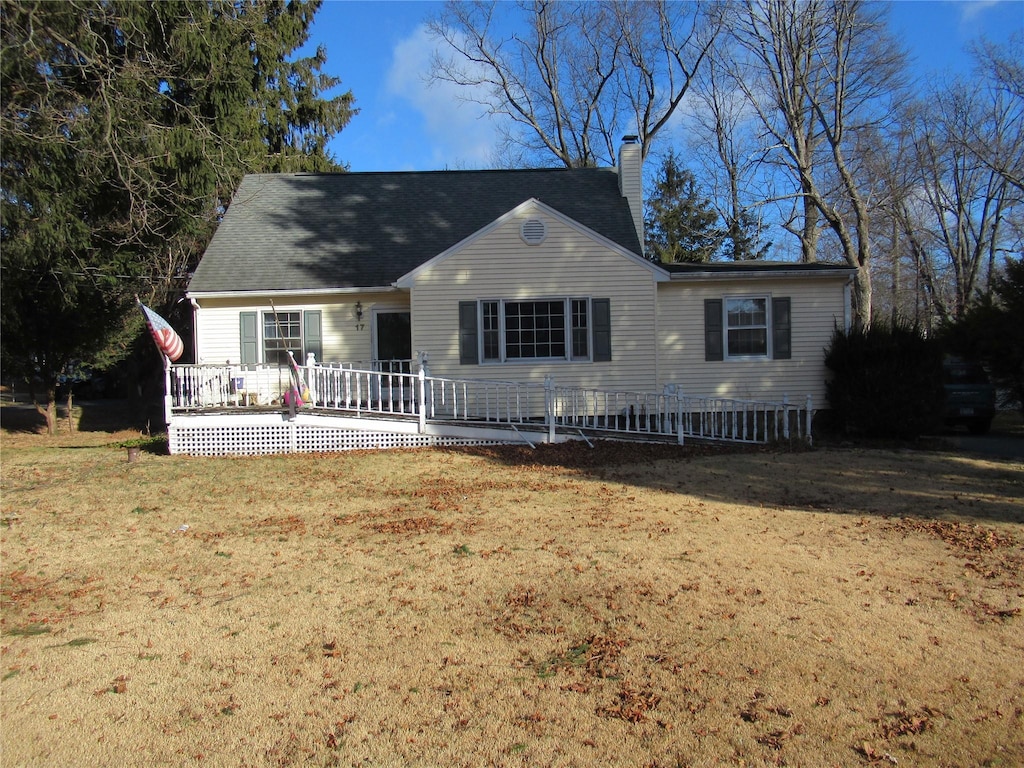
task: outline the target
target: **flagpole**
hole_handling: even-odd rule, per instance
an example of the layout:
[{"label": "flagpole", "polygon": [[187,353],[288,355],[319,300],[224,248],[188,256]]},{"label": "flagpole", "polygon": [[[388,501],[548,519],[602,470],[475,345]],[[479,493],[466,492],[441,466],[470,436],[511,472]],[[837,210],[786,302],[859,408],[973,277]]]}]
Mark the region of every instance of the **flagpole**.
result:
[{"label": "flagpole", "polygon": [[[304,399],[302,395],[303,383],[299,375],[298,368],[290,349],[285,344],[285,351],[290,361],[289,370],[291,380],[295,391],[300,401],[300,405],[304,403]],[[274,316],[279,339],[284,340],[284,338],[277,311],[272,299],[268,299]]]}]

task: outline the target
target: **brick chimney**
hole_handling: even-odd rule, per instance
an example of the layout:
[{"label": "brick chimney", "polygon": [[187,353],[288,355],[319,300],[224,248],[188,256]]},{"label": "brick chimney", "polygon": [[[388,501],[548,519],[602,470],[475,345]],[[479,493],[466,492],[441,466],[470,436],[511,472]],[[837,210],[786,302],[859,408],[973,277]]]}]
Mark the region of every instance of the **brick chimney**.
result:
[{"label": "brick chimney", "polygon": [[618,180],[620,193],[627,199],[630,209],[642,251],[644,244],[643,202],[642,149],[637,136],[633,135],[622,136],[622,143],[619,150],[618,165]]}]

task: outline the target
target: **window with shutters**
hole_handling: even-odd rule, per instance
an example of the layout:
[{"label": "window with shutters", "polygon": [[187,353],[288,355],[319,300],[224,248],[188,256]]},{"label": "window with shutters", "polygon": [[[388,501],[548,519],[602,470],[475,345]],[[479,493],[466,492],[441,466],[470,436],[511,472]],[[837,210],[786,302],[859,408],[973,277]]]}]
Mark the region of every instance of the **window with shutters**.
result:
[{"label": "window with shutters", "polygon": [[[580,298],[555,298],[539,300],[490,299],[477,302],[478,316],[468,305],[462,314],[462,338],[472,340],[476,335],[467,326],[475,322],[479,325],[479,359],[484,362],[515,362],[527,360],[561,360],[582,361],[610,359],[610,349],[604,358],[595,352],[593,312],[593,305],[604,301],[603,316],[607,317],[607,300]],[[472,351],[463,348],[462,362],[472,362]],[[610,339],[610,334],[606,329],[604,336]]]},{"label": "window with shutters", "polygon": [[288,363],[288,351],[292,352],[297,362],[302,365],[302,343],[301,312],[264,312],[263,317],[264,349],[264,361],[269,364],[276,364],[283,365]]},{"label": "window with shutters", "polygon": [[727,297],[725,301],[726,357],[764,357],[768,355],[768,297],[745,297]]},{"label": "window with shutters", "polygon": [[753,296],[726,296],[721,299],[705,299],[705,359],[709,361],[728,359],[757,359],[762,358],[791,359],[790,299],[785,297]]},{"label": "window with shutters", "polygon": [[305,364],[307,354],[312,353],[318,360],[322,360],[322,326],[320,310],[264,312],[260,315],[256,312],[240,312],[240,360],[243,365],[251,365],[261,361],[273,365],[284,365],[288,363],[288,351],[292,352],[297,363],[301,365]]}]

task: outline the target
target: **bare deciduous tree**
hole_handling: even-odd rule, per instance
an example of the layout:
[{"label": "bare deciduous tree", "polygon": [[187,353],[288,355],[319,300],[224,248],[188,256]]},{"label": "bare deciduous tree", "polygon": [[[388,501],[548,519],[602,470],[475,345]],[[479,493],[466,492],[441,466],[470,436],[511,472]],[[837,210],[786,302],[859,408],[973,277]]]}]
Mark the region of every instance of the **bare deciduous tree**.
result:
[{"label": "bare deciduous tree", "polygon": [[744,92],[766,133],[767,162],[775,162],[793,177],[793,197],[801,202],[802,215],[787,227],[800,237],[802,257],[807,262],[817,259],[820,223],[835,238],[842,257],[857,270],[854,288],[855,321],[863,327],[871,323],[871,244],[872,190],[856,147],[864,131],[882,129],[891,117],[904,68],[904,55],[885,30],[885,6],[854,0],[748,0],[743,5],[729,6],[727,28],[743,53],[733,65],[734,80]]},{"label": "bare deciduous tree", "polygon": [[[932,315],[945,322],[961,317],[997,265],[997,253],[1014,247],[1007,235],[1007,221],[1022,204],[1021,190],[1015,187],[1003,161],[1013,151],[1022,152],[1022,129],[1004,106],[1004,94],[997,88],[979,87],[977,82],[956,81],[934,91],[908,111],[904,124],[909,140],[913,187],[895,210],[904,238],[911,247]],[[1007,138],[1016,131],[1016,143]]]},{"label": "bare deciduous tree", "polygon": [[439,16],[430,23],[430,30],[449,48],[452,55],[435,57],[430,77],[462,86],[464,98],[481,104],[490,114],[506,117],[506,142],[532,158],[546,157],[568,167],[615,163],[615,147],[621,134],[636,132],[645,158],[654,139],[680,105],[717,34],[715,18],[701,3],[635,2],[559,2],[536,0],[513,5],[493,2],[449,2]]},{"label": "bare deciduous tree", "polygon": [[689,122],[687,143],[691,150],[691,160],[705,186],[712,194],[712,202],[725,225],[727,243],[726,256],[736,260],[764,257],[771,244],[764,244],[763,206],[771,196],[764,188],[760,172],[764,165],[765,153],[752,111],[740,88],[734,81],[730,66],[735,46],[727,35],[721,35],[708,57],[706,64],[697,75],[692,93],[695,109]]}]

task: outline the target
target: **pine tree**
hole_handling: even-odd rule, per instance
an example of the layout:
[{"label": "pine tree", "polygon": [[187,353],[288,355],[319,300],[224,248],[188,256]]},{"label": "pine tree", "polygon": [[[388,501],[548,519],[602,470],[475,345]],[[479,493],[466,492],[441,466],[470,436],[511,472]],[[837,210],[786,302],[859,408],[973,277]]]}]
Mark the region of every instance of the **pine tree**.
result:
[{"label": "pine tree", "polygon": [[736,217],[728,221],[725,233],[725,241],[722,248],[724,257],[729,260],[740,261],[764,259],[771,247],[771,242],[764,243],[760,242],[757,236],[750,233],[757,231],[757,224],[754,218],[747,209],[741,209]]},{"label": "pine tree", "polygon": [[75,0],[63,3],[0,0],[0,132],[4,137],[0,167],[0,254],[4,295],[1,311],[4,374],[38,381],[47,392],[51,430],[55,382],[71,366],[123,353],[141,321],[131,305],[137,292],[159,307],[172,301],[200,254],[244,172],[342,170],[327,151],[327,143],[354,114],[352,93],[324,97],[339,81],[320,73],[326,53],[291,61],[292,53],[305,42],[319,1],[254,0],[243,3],[191,0],[144,3],[121,0]]},{"label": "pine tree", "polygon": [[670,151],[663,162],[654,192],[647,201],[647,212],[645,218],[645,244],[649,258],[665,263],[686,262],[709,262],[722,242],[723,233],[717,226],[718,216],[707,199],[700,194],[693,173],[680,166],[674,153]]}]

